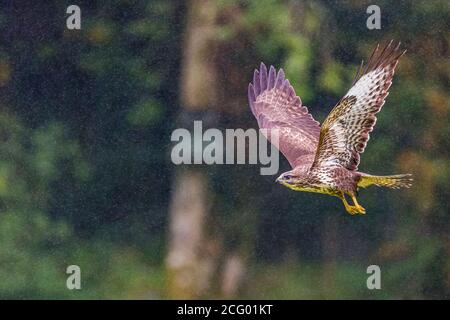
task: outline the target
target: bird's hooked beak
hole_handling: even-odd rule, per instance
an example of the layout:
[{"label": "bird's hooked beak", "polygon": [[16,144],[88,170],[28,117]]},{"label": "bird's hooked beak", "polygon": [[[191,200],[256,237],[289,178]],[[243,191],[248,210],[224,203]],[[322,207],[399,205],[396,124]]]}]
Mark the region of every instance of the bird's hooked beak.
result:
[{"label": "bird's hooked beak", "polygon": [[282,181],[281,176],[277,177],[279,178],[276,178],[275,182],[278,183],[280,183],[281,185]]}]

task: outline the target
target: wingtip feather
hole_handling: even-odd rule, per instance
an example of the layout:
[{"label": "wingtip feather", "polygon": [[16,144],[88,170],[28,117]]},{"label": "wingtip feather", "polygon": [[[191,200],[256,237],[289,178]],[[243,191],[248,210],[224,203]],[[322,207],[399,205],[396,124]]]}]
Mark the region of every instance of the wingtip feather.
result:
[{"label": "wingtip feather", "polygon": [[267,69],[264,63],[262,62],[261,61],[260,68],[260,88],[261,92],[265,91],[267,88]]},{"label": "wingtip feather", "polygon": [[275,84],[275,87],[280,87],[282,86],[284,81],[283,81],[285,78],[285,74],[283,69],[281,67],[278,72],[277,77]]}]

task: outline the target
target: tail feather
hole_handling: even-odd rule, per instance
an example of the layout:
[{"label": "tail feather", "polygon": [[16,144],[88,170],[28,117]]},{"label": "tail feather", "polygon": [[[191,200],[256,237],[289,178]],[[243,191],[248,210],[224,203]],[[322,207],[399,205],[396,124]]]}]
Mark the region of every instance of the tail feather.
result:
[{"label": "tail feather", "polygon": [[358,187],[365,188],[369,186],[374,185],[381,187],[386,187],[394,189],[407,188],[411,187],[413,179],[411,174],[403,174],[384,176],[376,176],[363,174],[358,183]]}]

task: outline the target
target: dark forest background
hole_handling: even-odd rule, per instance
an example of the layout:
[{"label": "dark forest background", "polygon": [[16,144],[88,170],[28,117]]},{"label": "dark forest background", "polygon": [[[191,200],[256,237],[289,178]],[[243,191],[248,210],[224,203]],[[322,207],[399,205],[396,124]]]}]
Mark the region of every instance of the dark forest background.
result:
[{"label": "dark forest background", "polygon": [[[364,1],[302,1],[246,0],[137,1],[117,0],[113,1],[2,1],[0,13],[0,298],[112,298],[159,299],[182,298],[283,298],[287,299],[352,298],[450,298],[450,174],[449,1],[381,1],[382,30],[368,30],[366,8],[372,3]],[[349,216],[338,199],[316,194],[296,193],[274,183],[275,176],[260,176],[258,165],[175,166],[170,162],[171,132],[180,127],[192,129],[194,120],[204,120],[204,126],[220,128],[257,128],[257,124],[247,105],[247,84],[261,61],[282,68],[315,118],[321,121],[350,86],[360,61],[367,58],[377,43],[385,43],[392,39],[401,41],[408,50],[399,63],[390,93],[360,164],[361,171],[383,174],[413,172],[416,181],[410,190],[369,189],[361,192],[360,201],[367,209],[366,216]],[[82,30],[66,29],[66,8],[73,3],[82,8]],[[79,265],[82,273],[82,290],[66,289],[67,265]],[[382,290],[368,290],[366,268],[373,264],[381,266]],[[290,167],[283,157],[280,172]]]}]

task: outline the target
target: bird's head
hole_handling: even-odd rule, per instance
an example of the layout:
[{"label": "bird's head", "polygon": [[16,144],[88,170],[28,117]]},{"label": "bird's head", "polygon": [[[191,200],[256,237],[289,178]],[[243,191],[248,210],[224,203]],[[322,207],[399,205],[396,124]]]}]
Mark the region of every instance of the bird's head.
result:
[{"label": "bird's head", "polygon": [[307,173],[303,172],[304,171],[291,170],[280,175],[275,181],[293,190],[298,191],[310,191],[314,190],[314,186],[309,178]]},{"label": "bird's head", "polygon": [[287,172],[285,172],[280,175],[275,181],[289,188],[294,189],[298,189],[302,187],[305,183],[304,176],[301,174],[293,170]]}]

